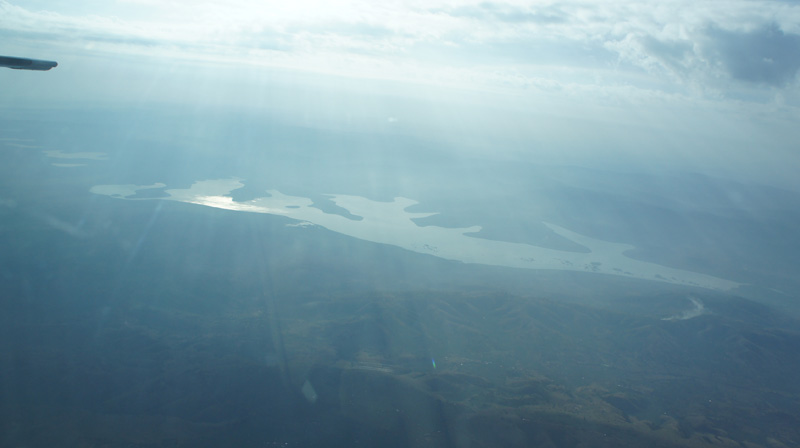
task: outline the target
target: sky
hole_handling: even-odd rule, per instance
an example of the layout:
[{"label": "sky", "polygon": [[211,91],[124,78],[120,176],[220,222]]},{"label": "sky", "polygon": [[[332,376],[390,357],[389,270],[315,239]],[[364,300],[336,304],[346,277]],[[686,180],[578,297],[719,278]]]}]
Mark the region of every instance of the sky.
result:
[{"label": "sky", "polygon": [[417,1],[314,1],[272,2],[241,0],[219,2],[134,0],[65,2],[38,0],[0,2],[0,54],[57,60],[60,67],[43,74],[0,73],[2,88],[0,107],[41,106],[78,107],[132,104],[190,104],[203,108],[270,108],[318,126],[395,126],[413,133],[433,133],[471,152],[555,163],[630,168],[686,170],[800,190],[795,168],[800,166],[799,139],[800,5],[787,1],[619,1],[529,2]]}]

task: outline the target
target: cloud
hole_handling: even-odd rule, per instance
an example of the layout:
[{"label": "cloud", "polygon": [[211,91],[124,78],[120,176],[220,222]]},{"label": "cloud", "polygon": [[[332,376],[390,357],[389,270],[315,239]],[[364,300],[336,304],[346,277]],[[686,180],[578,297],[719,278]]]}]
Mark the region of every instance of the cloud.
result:
[{"label": "cloud", "polygon": [[[191,59],[231,64],[248,63],[358,77],[396,79],[435,84],[440,83],[479,88],[536,88],[547,85],[547,91],[600,90],[605,92],[642,90],[674,94],[742,98],[741,89],[762,89],[758,101],[770,101],[776,88],[792,93],[800,64],[800,5],[763,1],[730,1],[722,11],[719,5],[676,0],[653,6],[634,1],[550,3],[511,0],[482,2],[436,0],[378,4],[356,0],[323,2],[308,0],[303,3],[265,7],[260,1],[234,0],[225,5],[177,0],[151,4],[143,0],[121,4],[104,4],[89,15],[79,14],[58,2],[49,3],[53,11],[35,11],[0,0],[0,14],[7,18],[0,31],[7,41],[34,41],[52,48],[74,47],[109,54],[144,54],[180,60]],[[788,94],[784,100],[793,103],[796,95]]]},{"label": "cloud", "polygon": [[718,61],[732,78],[741,81],[779,86],[784,86],[794,80],[800,68],[800,34],[785,33],[776,23],[769,23],[753,31],[745,32],[728,31],[711,25],[705,32],[707,51],[712,59]]},{"label": "cloud", "polygon": [[[699,169],[725,176],[745,170],[760,170],[759,179],[786,179],[795,186],[796,147],[800,100],[797,57],[800,28],[800,5],[765,1],[693,2],[689,0],[669,0],[656,4],[627,0],[583,0],[554,4],[543,1],[514,0],[496,1],[409,0],[402,2],[371,2],[364,0],[301,0],[270,5],[254,0],[229,0],[224,4],[184,0],[103,2],[90,9],[77,3],[38,0],[35,7],[0,0],[0,37],[7,51],[61,62],[42,84],[37,77],[17,77],[18,88],[0,91],[0,105],[70,103],[163,103],[276,108],[300,118],[315,112],[320,122],[336,123],[327,91],[392,92],[393,98],[412,97],[433,103],[421,114],[394,107],[371,117],[401,117],[404,131],[445,133],[452,142],[467,141],[478,151],[485,144],[517,156],[537,147],[568,164],[579,155],[636,162],[639,157],[677,165],[691,159]],[[0,82],[20,74],[0,71]],[[361,108],[351,95],[343,104]],[[754,147],[763,148],[757,160],[751,156]],[[364,104],[374,101],[372,93],[364,96]]]},{"label": "cloud", "polygon": [[550,5],[537,8],[527,7],[521,7],[516,5],[491,2],[484,2],[476,5],[461,6],[454,8],[448,11],[444,10],[450,15],[456,17],[463,17],[481,20],[491,20],[514,24],[530,23],[543,25],[565,23],[568,19],[567,14],[556,5]]},{"label": "cloud", "polygon": [[168,31],[156,24],[127,21],[116,17],[96,16],[71,16],[49,11],[33,11],[5,2],[0,2],[0,13],[6,20],[0,30],[0,34],[8,38],[25,39],[62,45],[73,43],[85,44],[89,42],[106,43],[115,46],[137,47],[143,52],[154,46],[175,40],[177,33]]},{"label": "cloud", "polygon": [[106,160],[108,157],[106,153],[100,152],[84,152],[66,153],[60,150],[47,150],[43,152],[47,155],[46,156],[51,158],[66,159],[100,160]]},{"label": "cloud", "polygon": [[622,39],[606,41],[606,47],[618,53],[620,59],[642,68],[654,75],[664,74],[682,83],[694,85],[714,91],[736,91],[738,86],[785,88],[791,89],[798,87],[795,83],[800,66],[800,34],[787,33],[776,22],[762,23],[750,29],[727,29],[714,22],[708,22],[701,26],[684,27],[677,36],[663,36],[632,31]]}]

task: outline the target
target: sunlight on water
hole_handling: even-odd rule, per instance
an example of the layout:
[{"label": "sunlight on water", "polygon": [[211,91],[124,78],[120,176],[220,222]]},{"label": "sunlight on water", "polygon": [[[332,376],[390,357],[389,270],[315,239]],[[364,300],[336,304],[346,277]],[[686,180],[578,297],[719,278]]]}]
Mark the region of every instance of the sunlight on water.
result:
[{"label": "sunlight on water", "polygon": [[[396,198],[391,202],[380,202],[357,196],[328,195],[336,205],[363,219],[353,220],[337,214],[326,213],[312,205],[312,199],[285,195],[275,190],[268,190],[269,196],[242,202],[234,201],[229,193],[245,185],[238,179],[197,181],[189,189],[166,189],[164,199],[229,210],[279,215],[314,224],[335,232],[372,242],[392,245],[416,252],[461,262],[529,269],[544,269],[578,271],[612,275],[720,290],[730,290],[740,285],[735,282],[694,272],[672,268],[629,258],[624,253],[635,248],[631,245],[604,241],[581,235],[551,223],[544,223],[556,234],[589,248],[592,252],[586,253],[557,250],[526,244],[484,239],[469,235],[480,231],[481,227],[451,228],[418,225],[412,220],[433,215],[433,213],[413,213],[405,210],[417,202],[406,198]],[[92,193],[127,199],[145,199],[133,197],[138,191],[164,187],[163,183],[149,186],[123,185],[98,185],[91,189]]]}]

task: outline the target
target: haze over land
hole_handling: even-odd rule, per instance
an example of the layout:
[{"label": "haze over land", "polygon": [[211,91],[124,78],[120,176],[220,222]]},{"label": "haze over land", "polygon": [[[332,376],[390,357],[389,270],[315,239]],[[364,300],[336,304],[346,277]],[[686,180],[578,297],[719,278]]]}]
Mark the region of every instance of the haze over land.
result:
[{"label": "haze over land", "polygon": [[[313,0],[266,6],[250,0],[238,0],[225,7],[209,2],[84,2],[69,4],[45,1],[0,3],[6,52],[61,60],[58,70],[30,77],[9,69],[0,74],[3,84],[17,87],[3,91],[3,104],[30,107],[131,107],[164,104],[188,106],[185,122],[193,129],[203,110],[246,110],[308,126],[371,132],[387,128],[452,143],[462,154],[628,170],[687,170],[799,189],[793,166],[800,164],[794,145],[797,133],[800,13],[796,4],[776,1],[736,1],[704,4],[675,0],[654,7],[633,1],[555,3],[551,2],[393,2],[379,5],[361,1],[322,2]],[[217,132],[203,124],[205,136]]]},{"label": "haze over land", "polygon": [[791,2],[756,0],[645,3],[633,1],[298,1],[272,4],[254,0],[211,2],[0,0],[0,54],[58,61],[47,73],[0,69],[0,446],[190,446],[575,447],[786,447],[800,444],[800,231],[800,127],[800,6]]}]

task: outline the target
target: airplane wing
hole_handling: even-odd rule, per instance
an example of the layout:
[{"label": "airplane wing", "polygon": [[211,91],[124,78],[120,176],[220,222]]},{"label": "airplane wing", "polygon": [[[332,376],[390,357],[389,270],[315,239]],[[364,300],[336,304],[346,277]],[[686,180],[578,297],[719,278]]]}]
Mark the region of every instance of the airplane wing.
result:
[{"label": "airplane wing", "polygon": [[16,57],[0,56],[0,67],[7,67],[12,69],[29,70],[46,71],[58,65],[56,61],[50,61]]}]

